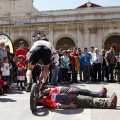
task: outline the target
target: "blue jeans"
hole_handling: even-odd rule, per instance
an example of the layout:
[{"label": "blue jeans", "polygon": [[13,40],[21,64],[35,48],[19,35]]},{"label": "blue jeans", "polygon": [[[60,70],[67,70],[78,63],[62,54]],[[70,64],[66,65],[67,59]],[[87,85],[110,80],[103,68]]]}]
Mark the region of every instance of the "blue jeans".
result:
[{"label": "blue jeans", "polygon": [[51,82],[52,85],[56,85],[58,80],[58,76],[60,68],[55,68],[57,69],[52,69]]},{"label": "blue jeans", "polygon": [[96,97],[104,97],[103,93],[100,91],[101,92],[96,92],[84,89],[81,89],[77,87],[72,87],[72,94],[79,95],[89,96]]},{"label": "blue jeans", "polygon": [[10,85],[11,85],[11,81],[10,76],[2,76],[2,79]]}]

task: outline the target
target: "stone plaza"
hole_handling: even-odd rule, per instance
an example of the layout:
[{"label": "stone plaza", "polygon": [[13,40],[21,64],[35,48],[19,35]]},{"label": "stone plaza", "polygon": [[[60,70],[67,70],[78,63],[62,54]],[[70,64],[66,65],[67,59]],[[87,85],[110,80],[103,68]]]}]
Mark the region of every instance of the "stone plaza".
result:
[{"label": "stone plaza", "polygon": [[59,119],[63,120],[67,119],[72,120],[119,120],[120,116],[120,94],[120,84],[116,83],[109,83],[91,84],[84,84],[81,83],[77,84],[73,84],[76,86],[84,89],[88,89],[92,91],[100,91],[103,85],[104,86],[108,89],[107,99],[106,97],[107,100],[112,94],[114,92],[116,93],[118,98],[117,109],[79,109],[81,108],[75,109],[53,109],[43,108],[42,106],[38,106],[36,112],[34,113],[31,112],[29,103],[30,93],[26,93],[25,91],[19,91],[15,89],[13,89],[13,91],[7,94],[0,96],[0,120],[55,120]]}]

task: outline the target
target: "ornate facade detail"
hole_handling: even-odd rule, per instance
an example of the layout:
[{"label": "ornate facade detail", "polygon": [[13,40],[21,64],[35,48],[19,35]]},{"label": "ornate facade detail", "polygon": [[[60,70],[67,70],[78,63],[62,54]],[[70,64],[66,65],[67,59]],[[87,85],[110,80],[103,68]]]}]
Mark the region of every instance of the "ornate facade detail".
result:
[{"label": "ornate facade detail", "polygon": [[[61,47],[66,46],[70,47],[72,46],[76,46],[81,48],[86,47],[88,47],[88,49],[92,46],[102,49],[104,46],[104,44],[110,45],[114,43],[119,44],[119,38],[118,36],[114,36],[111,38],[105,38],[110,34],[117,32],[116,33],[120,34],[120,6],[112,7],[105,7],[99,6],[98,8],[96,4],[91,3],[92,10],[90,7],[87,7],[87,4],[82,5],[82,7],[78,7],[77,9],[55,10],[47,11],[38,11],[38,10],[34,8],[32,0],[0,0],[0,34],[4,34],[8,35],[11,40],[12,40],[16,47],[18,46],[18,43],[14,43],[18,40],[19,41],[20,39],[14,39],[16,38],[20,38],[20,36],[23,36],[24,41],[25,40],[30,44],[26,44],[26,46],[31,45],[33,44],[32,37],[32,36],[35,32],[40,31],[46,35],[50,41],[50,42],[54,44],[54,47],[59,46]],[[56,39],[60,36],[61,39]]]}]

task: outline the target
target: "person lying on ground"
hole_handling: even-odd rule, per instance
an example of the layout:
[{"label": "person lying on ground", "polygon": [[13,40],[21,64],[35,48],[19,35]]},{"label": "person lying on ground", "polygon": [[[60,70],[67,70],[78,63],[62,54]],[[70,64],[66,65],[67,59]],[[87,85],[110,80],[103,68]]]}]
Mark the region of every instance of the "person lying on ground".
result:
[{"label": "person lying on ground", "polygon": [[44,107],[54,108],[63,109],[68,109],[72,108],[70,109],[81,108],[90,108],[105,109],[115,109],[117,104],[117,97],[115,93],[113,93],[113,95],[108,100],[99,98],[98,100],[98,98],[94,98],[90,96],[76,95],[72,95],[68,94],[70,95],[63,94],[53,93],[51,94],[46,97],[41,98],[39,101]]},{"label": "person lying on ground", "polygon": [[7,93],[7,92],[12,90],[12,88],[9,84],[8,86],[8,83],[4,81],[0,78],[0,82],[1,90],[1,95],[3,93]]},{"label": "person lying on ground", "polygon": [[101,91],[97,92],[90,91],[85,89],[82,89],[78,87],[72,86],[68,87],[60,86],[58,87],[52,88],[48,88],[44,90],[43,95],[49,95],[49,94],[54,92],[60,94],[58,93],[66,94],[70,94],[83,95],[87,96],[98,97],[102,98],[107,96],[107,89],[103,86]]}]

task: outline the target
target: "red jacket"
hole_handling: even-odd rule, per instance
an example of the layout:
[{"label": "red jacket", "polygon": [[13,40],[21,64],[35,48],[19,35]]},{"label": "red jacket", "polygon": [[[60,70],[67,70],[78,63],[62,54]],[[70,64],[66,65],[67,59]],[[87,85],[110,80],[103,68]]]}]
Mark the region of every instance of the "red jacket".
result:
[{"label": "red jacket", "polygon": [[79,55],[77,53],[71,52],[70,54],[71,60],[71,64],[74,65],[75,65],[75,61],[74,57]]},{"label": "red jacket", "polygon": [[8,83],[4,81],[0,78],[0,85],[8,85]]}]

